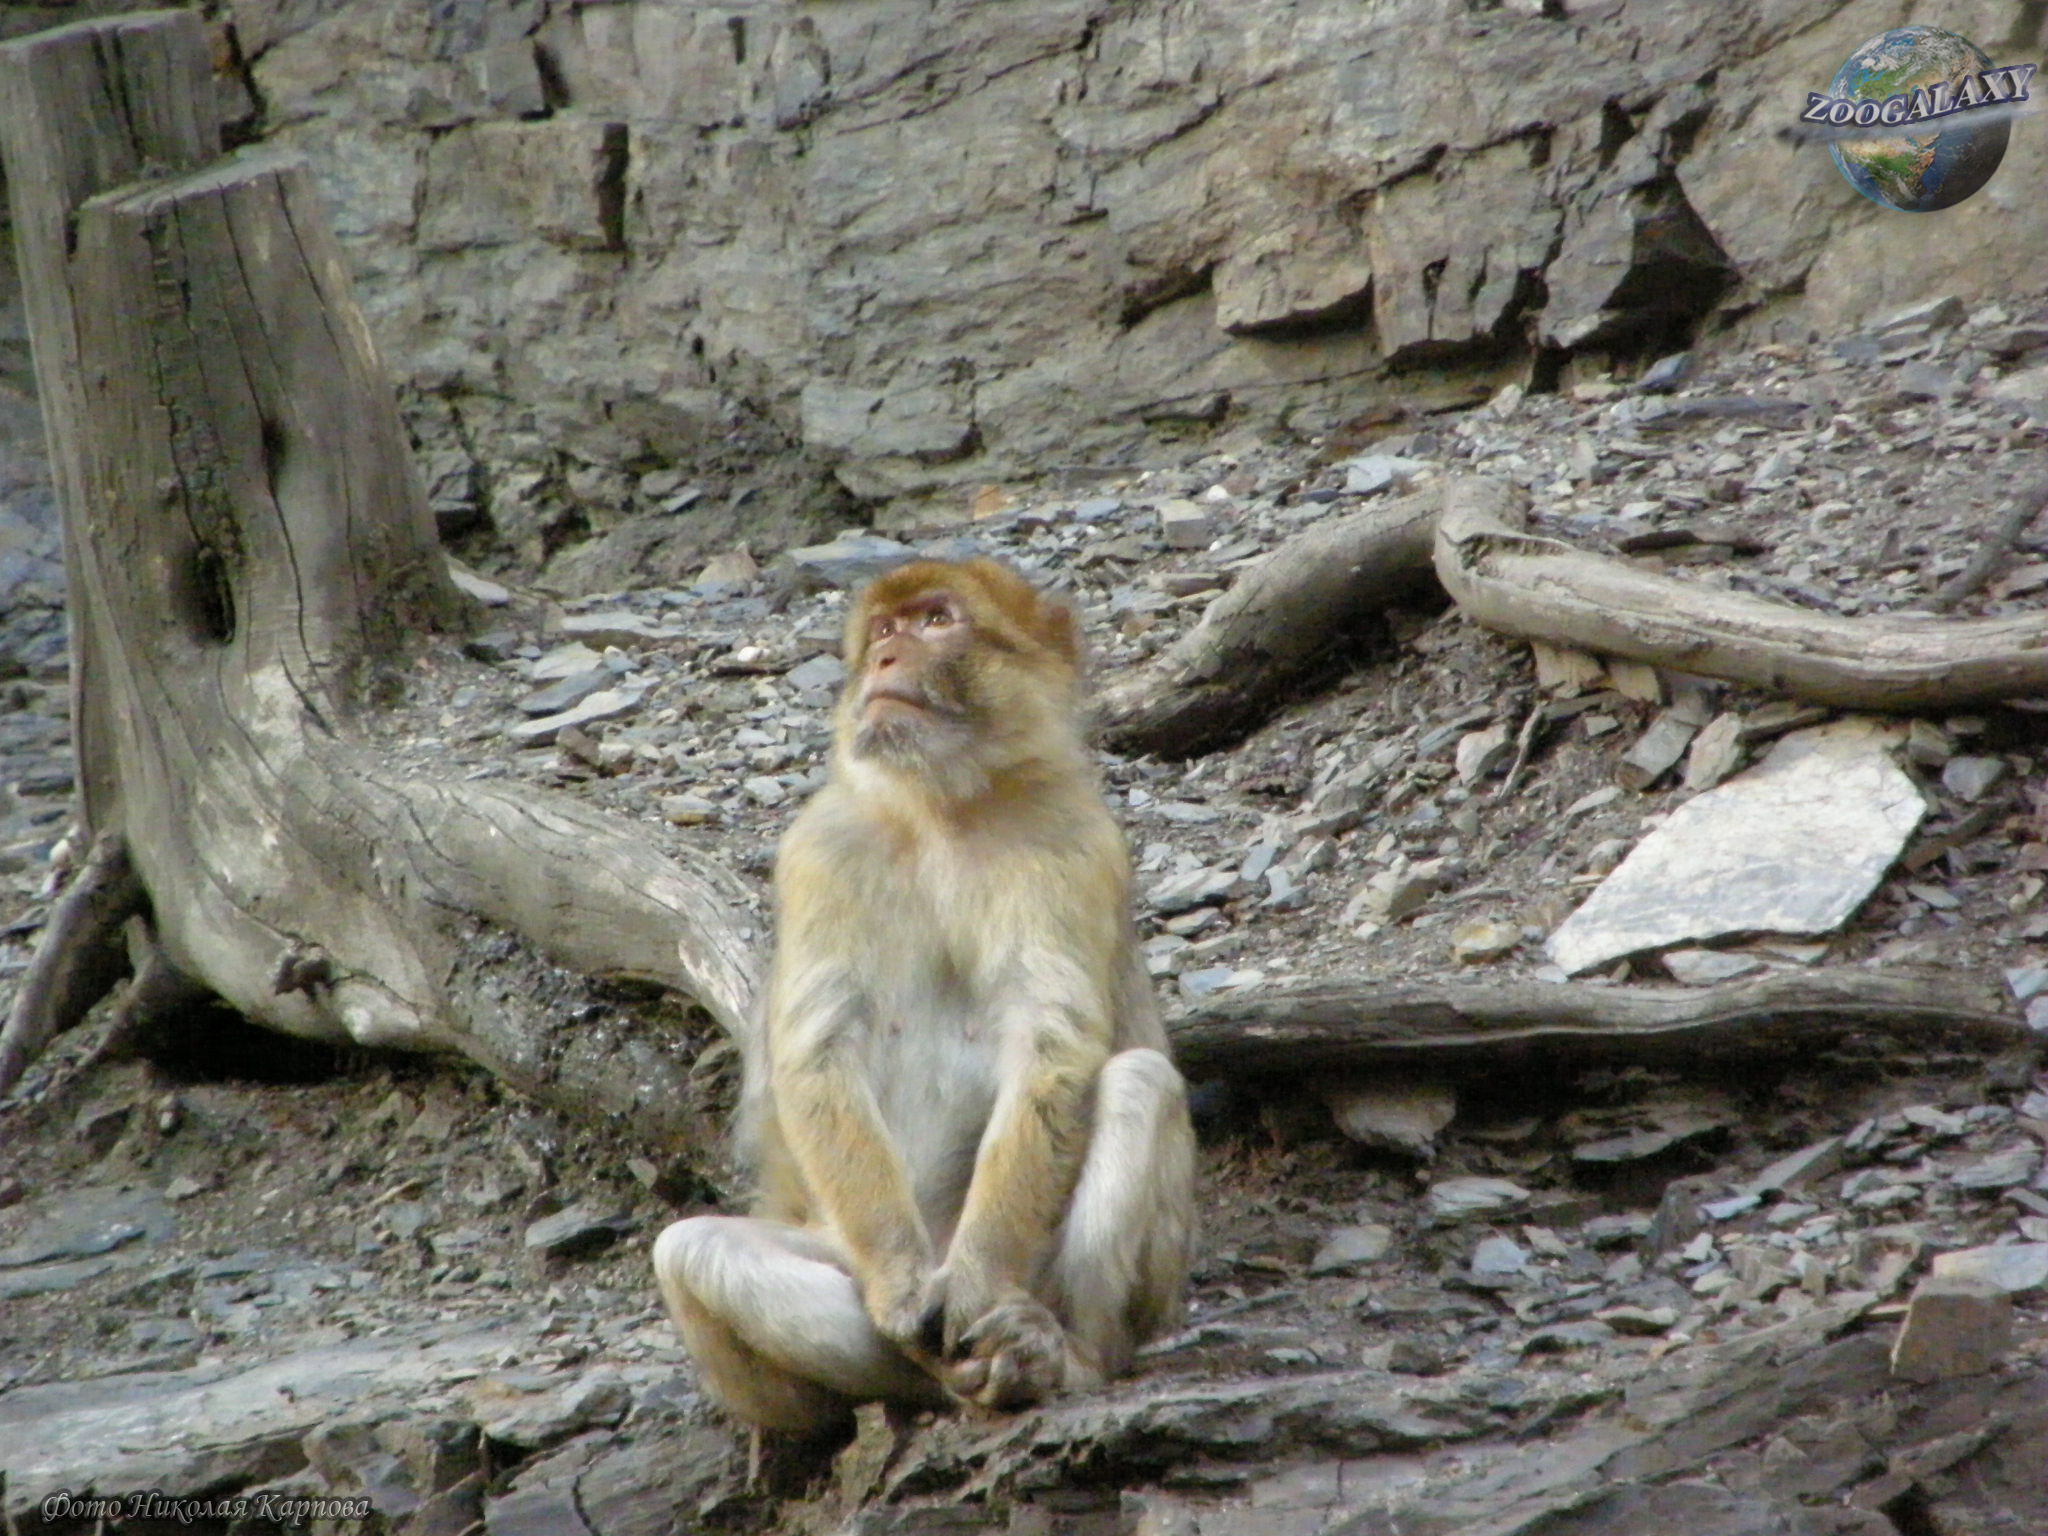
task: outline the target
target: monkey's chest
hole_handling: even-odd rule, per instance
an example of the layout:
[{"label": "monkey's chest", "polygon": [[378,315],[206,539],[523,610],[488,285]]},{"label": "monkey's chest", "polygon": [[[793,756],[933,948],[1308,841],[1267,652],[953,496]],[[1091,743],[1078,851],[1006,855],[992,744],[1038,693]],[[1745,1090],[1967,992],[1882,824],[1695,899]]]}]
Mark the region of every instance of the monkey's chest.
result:
[{"label": "monkey's chest", "polygon": [[941,1241],[959,1212],[1002,1077],[1004,1011],[1015,982],[1007,960],[1018,948],[1014,917],[975,862],[926,852],[887,870],[873,907],[890,918],[872,925],[852,967],[862,999],[864,1073],[934,1236]]},{"label": "monkey's chest", "polygon": [[923,1213],[935,1236],[951,1227],[964,1198],[978,1146],[993,1109],[999,1078],[999,1040],[990,1020],[973,999],[946,988],[914,989],[908,994],[885,986],[877,997],[867,1040],[868,1076],[882,1117],[904,1161]]}]

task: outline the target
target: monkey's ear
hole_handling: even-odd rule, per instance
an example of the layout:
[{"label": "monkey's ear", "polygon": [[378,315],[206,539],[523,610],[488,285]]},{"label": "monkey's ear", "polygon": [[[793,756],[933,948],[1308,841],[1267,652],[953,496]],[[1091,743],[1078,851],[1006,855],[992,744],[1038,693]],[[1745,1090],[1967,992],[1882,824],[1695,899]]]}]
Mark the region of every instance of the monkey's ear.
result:
[{"label": "monkey's ear", "polygon": [[858,674],[863,664],[868,636],[868,608],[865,599],[854,602],[849,608],[843,633],[842,658],[850,678]]},{"label": "monkey's ear", "polygon": [[1059,656],[1072,668],[1080,669],[1082,658],[1079,630],[1072,608],[1063,602],[1040,598],[1036,638]]}]

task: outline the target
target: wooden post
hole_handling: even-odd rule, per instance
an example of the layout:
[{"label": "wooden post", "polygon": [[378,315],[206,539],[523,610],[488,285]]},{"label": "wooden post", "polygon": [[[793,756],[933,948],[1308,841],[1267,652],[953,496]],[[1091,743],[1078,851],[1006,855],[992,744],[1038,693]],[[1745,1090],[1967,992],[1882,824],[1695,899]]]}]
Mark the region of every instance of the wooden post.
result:
[{"label": "wooden post", "polygon": [[[60,505],[83,507],[84,481],[77,455],[88,410],[77,351],[73,295],[65,270],[74,245],[76,212],[92,195],[154,175],[196,169],[218,158],[222,142],[213,112],[207,46],[202,20],[195,11],[157,11],[65,26],[0,46],[0,134],[37,383]],[[75,596],[69,606],[71,690],[81,833],[92,834],[111,813],[112,780],[99,644],[80,619],[87,604]],[[67,514],[63,523],[68,587],[74,595],[89,573],[76,545],[82,519]]]}]

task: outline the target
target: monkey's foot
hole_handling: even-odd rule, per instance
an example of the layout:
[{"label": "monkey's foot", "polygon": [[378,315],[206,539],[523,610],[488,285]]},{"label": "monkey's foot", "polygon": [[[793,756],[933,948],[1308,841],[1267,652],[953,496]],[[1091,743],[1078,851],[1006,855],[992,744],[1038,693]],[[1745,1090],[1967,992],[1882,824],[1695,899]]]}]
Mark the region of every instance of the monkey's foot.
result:
[{"label": "monkey's foot", "polygon": [[957,1357],[945,1366],[946,1385],[962,1400],[984,1408],[1017,1409],[1036,1405],[1066,1386],[1070,1353],[1065,1332],[1052,1311],[1029,1297],[1002,1303],[989,1312],[960,1338]]}]

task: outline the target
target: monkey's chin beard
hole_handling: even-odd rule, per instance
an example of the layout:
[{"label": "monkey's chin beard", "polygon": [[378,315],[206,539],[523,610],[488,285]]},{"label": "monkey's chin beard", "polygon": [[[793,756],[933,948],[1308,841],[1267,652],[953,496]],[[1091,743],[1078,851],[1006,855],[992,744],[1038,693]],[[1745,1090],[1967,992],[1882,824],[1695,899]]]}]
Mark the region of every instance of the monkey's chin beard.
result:
[{"label": "monkey's chin beard", "polygon": [[945,713],[902,705],[868,710],[852,739],[852,750],[855,757],[920,781],[939,798],[957,800],[974,798],[988,787],[987,775],[974,752],[974,733],[968,722]]}]

